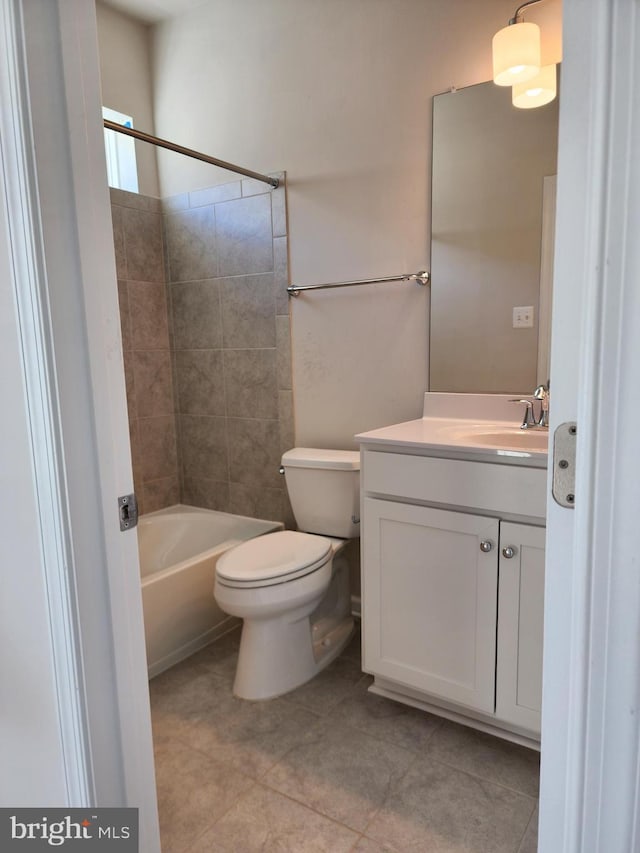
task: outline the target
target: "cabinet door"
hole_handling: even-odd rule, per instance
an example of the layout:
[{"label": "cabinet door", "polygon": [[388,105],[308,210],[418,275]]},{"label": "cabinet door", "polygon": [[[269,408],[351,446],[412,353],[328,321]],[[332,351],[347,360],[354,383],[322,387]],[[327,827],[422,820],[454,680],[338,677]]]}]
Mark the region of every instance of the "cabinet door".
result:
[{"label": "cabinet door", "polygon": [[500,537],[496,715],[503,720],[522,726],[539,734],[541,713],[543,634],[545,529],[510,523],[502,523]]},{"label": "cabinet door", "polygon": [[[363,575],[363,630],[364,668],[370,672],[449,700],[489,712],[494,712],[498,523],[495,519],[369,498],[364,499]],[[490,543],[491,551],[481,551],[481,542]]]}]

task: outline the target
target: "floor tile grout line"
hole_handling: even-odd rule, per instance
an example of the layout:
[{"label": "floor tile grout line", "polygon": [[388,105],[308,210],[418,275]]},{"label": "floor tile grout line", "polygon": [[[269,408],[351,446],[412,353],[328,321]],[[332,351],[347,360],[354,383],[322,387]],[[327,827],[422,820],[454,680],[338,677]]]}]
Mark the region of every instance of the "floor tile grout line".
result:
[{"label": "floor tile grout line", "polygon": [[528,798],[535,804],[539,801],[539,797],[527,793],[494,780],[477,774],[437,758],[431,757],[432,761],[448,768],[464,774],[476,780],[494,785],[512,793]]},{"label": "floor tile grout line", "polygon": [[527,824],[525,828],[517,849],[517,853],[521,853],[525,839],[528,833],[529,828],[537,812],[537,805],[533,811]]},{"label": "floor tile grout line", "polygon": [[251,780],[253,784],[235,798],[226,810],[225,810],[210,824],[192,840],[188,847],[184,849],[181,853],[189,853],[189,851],[197,841],[218,824],[238,803],[241,800],[251,792],[259,783],[254,780]]},{"label": "floor tile grout line", "polygon": [[[341,828],[360,836],[360,831],[353,828],[331,816],[306,803],[304,803],[285,793],[277,789],[272,787],[263,781],[259,781],[257,784],[269,791],[276,794],[301,807],[308,810],[322,818]],[[360,839],[356,839],[355,844]]]},{"label": "floor tile grout line", "polygon": [[[382,808],[387,799],[388,793],[385,793],[381,803],[373,812],[362,830],[355,829],[355,828],[336,820],[329,815],[318,811],[318,813],[349,829],[354,832],[364,834],[370,825]],[[353,726],[345,722],[344,726],[376,741],[403,751],[410,754],[411,750],[383,740],[360,730]],[[317,812],[317,810],[310,806],[304,802],[284,793],[267,782],[266,773],[263,782],[264,786],[283,795]],[[389,782],[387,786],[387,791],[392,784],[396,784],[404,778],[413,764],[417,756],[409,762],[405,771]],[[300,746],[300,744],[291,747],[268,772],[270,772],[276,766],[292,751]]]},{"label": "floor tile grout line", "polygon": [[313,812],[323,818],[330,821],[334,824],[348,830],[356,835],[360,835],[364,832],[338,820],[334,817],[305,802],[290,795],[271,785],[264,779],[259,783],[270,791],[279,795]]}]

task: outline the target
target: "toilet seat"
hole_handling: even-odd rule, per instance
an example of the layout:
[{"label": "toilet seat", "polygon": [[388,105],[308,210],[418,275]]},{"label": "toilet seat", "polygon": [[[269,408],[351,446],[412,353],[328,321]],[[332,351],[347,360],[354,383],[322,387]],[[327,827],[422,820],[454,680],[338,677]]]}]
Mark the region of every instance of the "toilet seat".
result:
[{"label": "toilet seat", "polygon": [[294,531],[278,531],[247,541],[231,549],[221,556],[216,565],[216,576],[218,583],[224,586],[236,588],[257,588],[286,583],[314,572],[326,564],[332,555],[332,545],[329,539],[316,535]]}]

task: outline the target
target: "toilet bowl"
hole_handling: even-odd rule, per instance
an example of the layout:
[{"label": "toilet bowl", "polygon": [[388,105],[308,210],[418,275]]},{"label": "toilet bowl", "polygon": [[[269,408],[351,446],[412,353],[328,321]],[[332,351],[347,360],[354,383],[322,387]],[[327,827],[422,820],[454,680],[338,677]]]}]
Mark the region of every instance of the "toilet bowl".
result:
[{"label": "toilet bowl", "polygon": [[230,549],[217,562],[213,595],[222,610],[244,620],[233,693],[241,698],[253,700],[272,698],[290,691],[309,680],[331,662],[348,643],[354,631],[349,584],[349,568],[343,552],[349,538],[358,535],[359,454],[348,451],[322,451],[307,449],[295,449],[285,454],[282,460],[293,508],[301,531],[285,530],[261,536]]}]

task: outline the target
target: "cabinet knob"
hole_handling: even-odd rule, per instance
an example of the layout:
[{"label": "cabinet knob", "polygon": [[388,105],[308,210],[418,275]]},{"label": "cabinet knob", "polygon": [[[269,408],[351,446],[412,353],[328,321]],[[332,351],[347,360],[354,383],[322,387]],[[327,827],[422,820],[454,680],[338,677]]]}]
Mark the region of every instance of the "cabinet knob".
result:
[{"label": "cabinet knob", "polygon": [[502,549],[502,554],[506,559],[510,559],[514,557],[516,553],[516,548],[512,546],[507,546]]},{"label": "cabinet knob", "polygon": [[480,544],[480,549],[483,553],[487,553],[491,551],[493,547],[493,543],[489,540],[483,540]]}]

